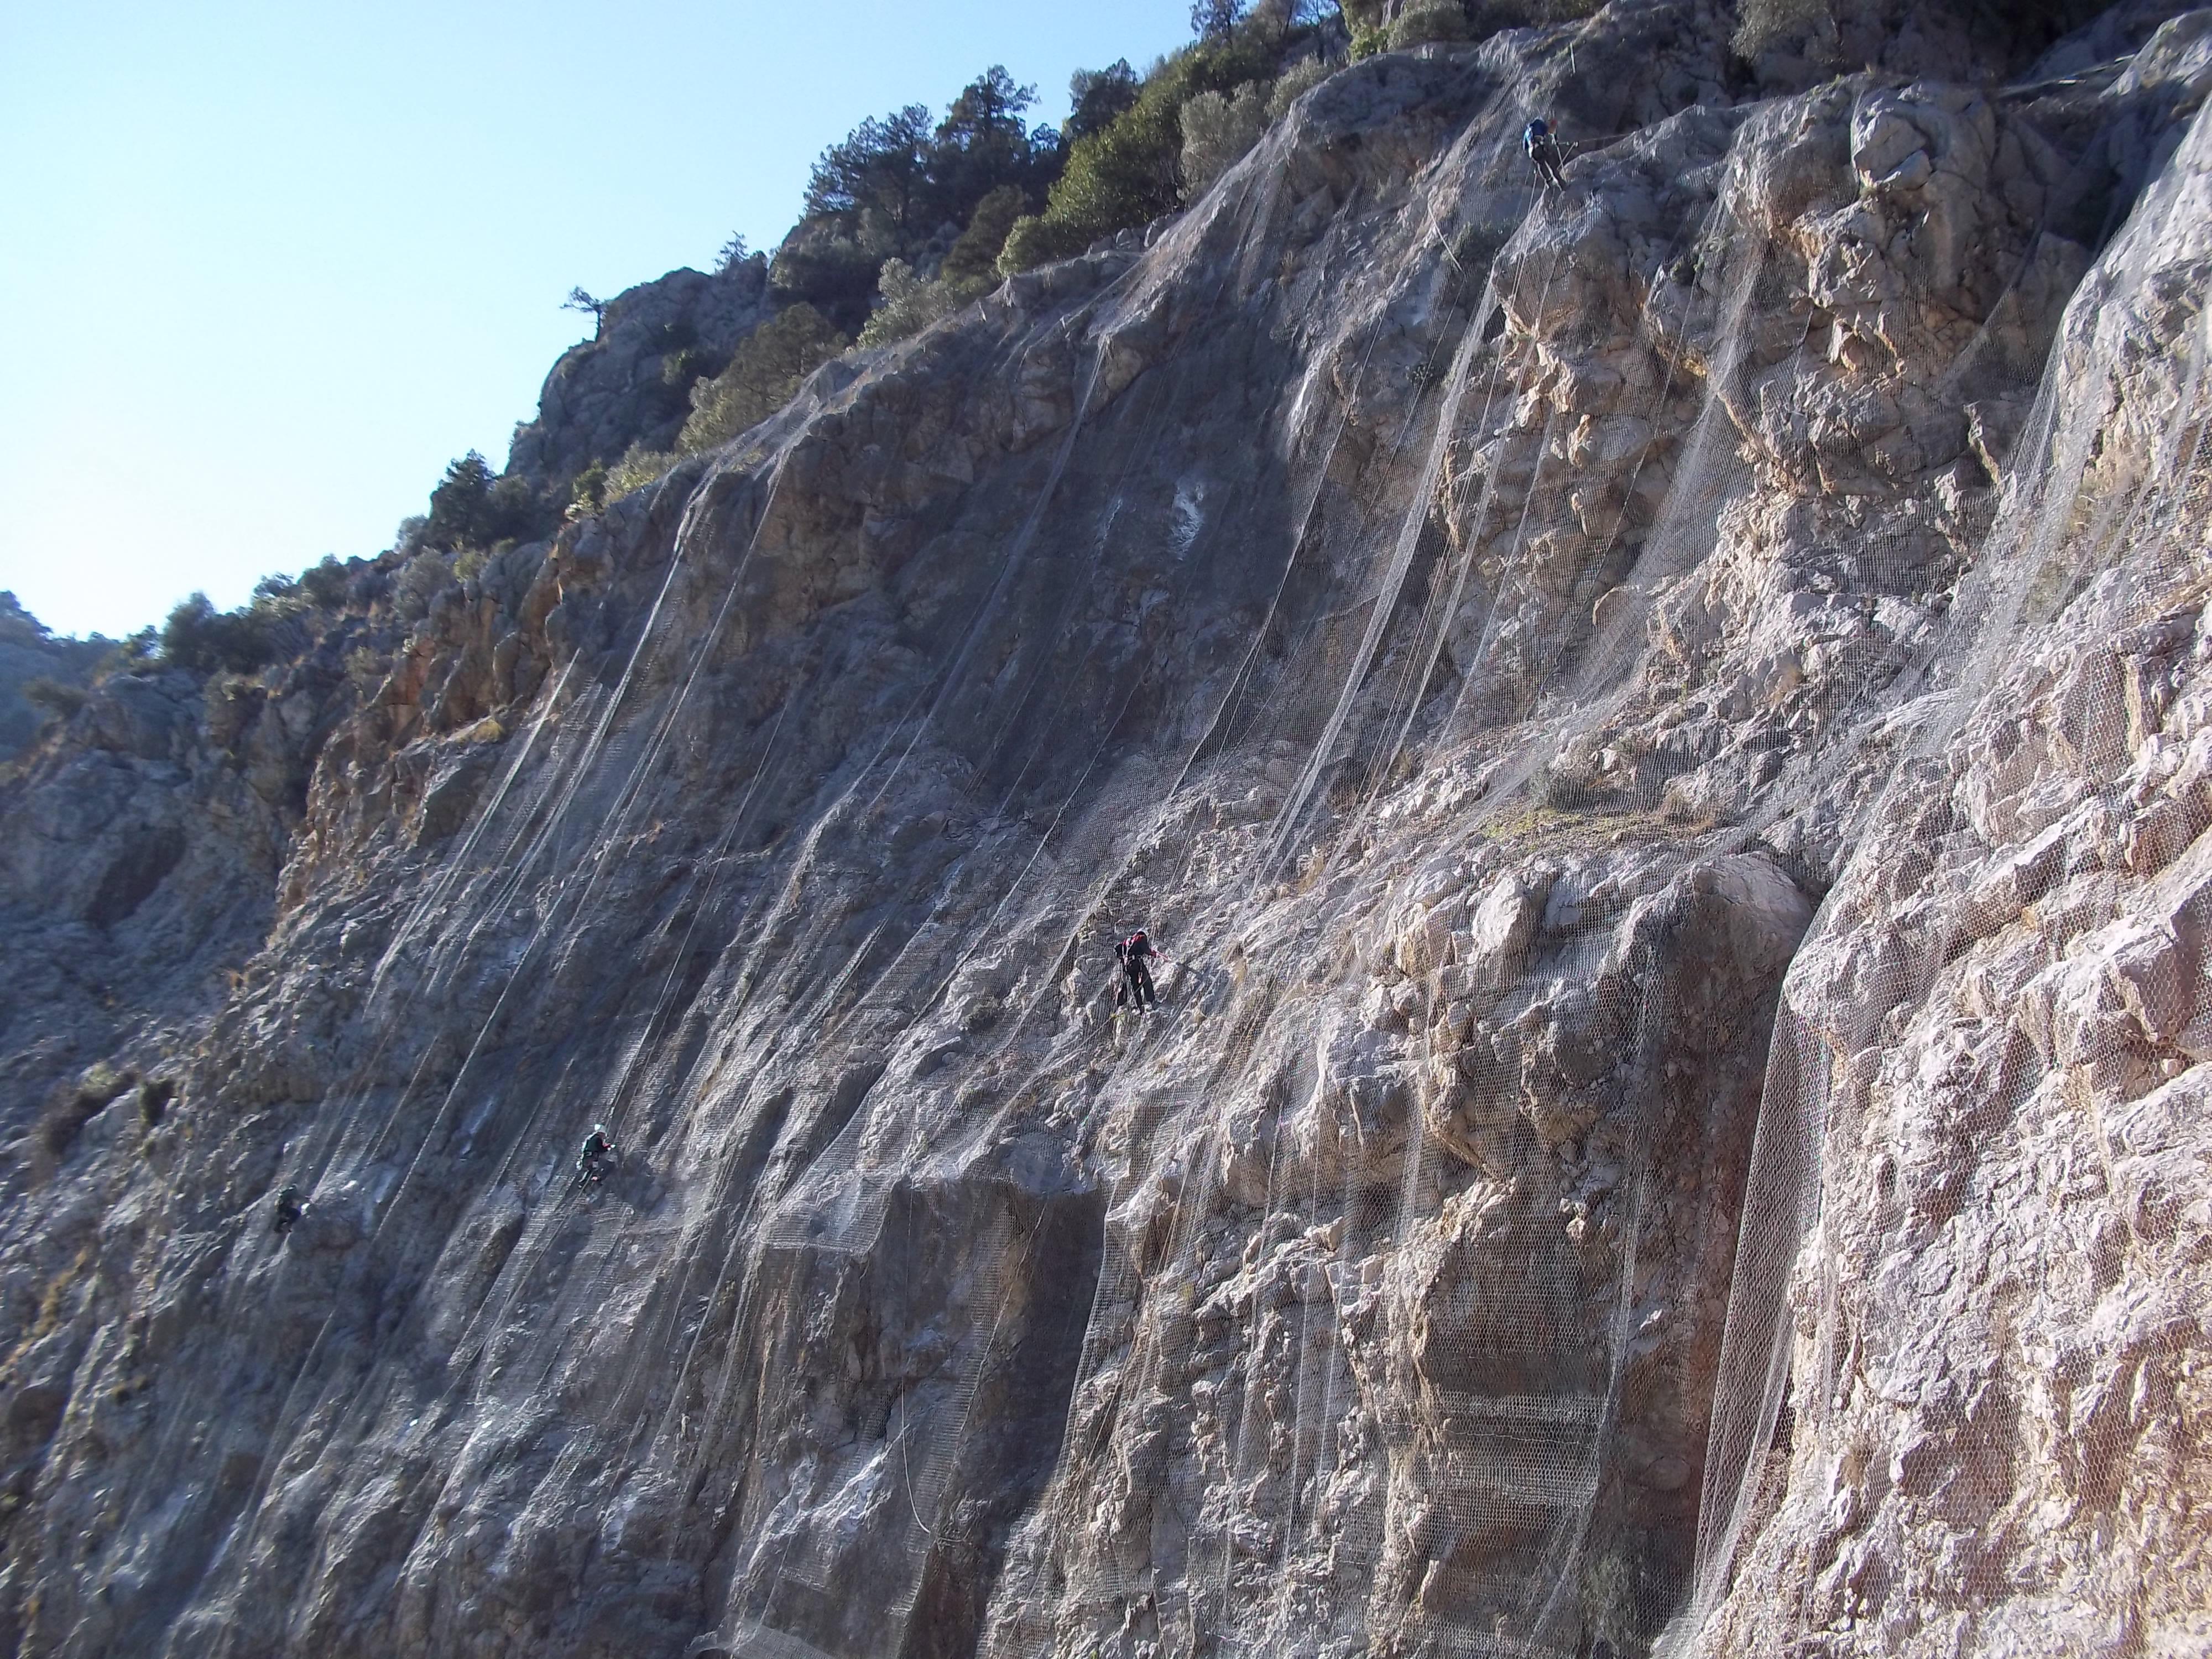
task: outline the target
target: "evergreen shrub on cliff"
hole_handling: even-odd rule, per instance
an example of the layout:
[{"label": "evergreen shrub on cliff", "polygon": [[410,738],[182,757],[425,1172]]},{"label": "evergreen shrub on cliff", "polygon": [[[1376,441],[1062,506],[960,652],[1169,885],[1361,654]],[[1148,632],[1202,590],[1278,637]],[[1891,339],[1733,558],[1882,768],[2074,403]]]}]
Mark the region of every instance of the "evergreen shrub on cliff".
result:
[{"label": "evergreen shrub on cliff", "polygon": [[527,538],[538,529],[540,515],[524,479],[495,476],[481,453],[472,450],[450,465],[440,484],[433,489],[423,538],[425,545],[449,551],[491,550],[502,542]]},{"label": "evergreen shrub on cliff", "polygon": [[258,603],[231,611],[219,611],[204,592],[195,592],[171,611],[160,634],[161,659],[165,665],[204,674],[222,671],[252,674],[272,659],[275,650],[273,619],[269,605]]},{"label": "evergreen shrub on cliff", "polygon": [[808,375],[851,343],[814,307],[803,302],[791,306],[742,340],[721,373],[693,386],[693,410],[678,439],[678,453],[690,454],[712,447],[760,422],[786,404]]},{"label": "evergreen shrub on cliff", "polygon": [[1063,137],[1051,127],[1027,128],[1024,114],[1036,101],[1035,88],[1017,85],[1002,66],[994,65],[966,87],[933,128],[926,106],[917,104],[866,121],[821,155],[810,178],[802,218],[778,250],[770,277],[781,293],[806,302],[848,328],[865,320],[883,269],[894,259],[932,276],[957,236],[975,223],[984,202],[1011,187],[1026,205],[1041,201],[1060,169]]},{"label": "evergreen shrub on cliff", "polygon": [[1025,192],[1018,185],[996,187],[979,203],[968,226],[946,252],[936,278],[926,278],[908,262],[893,258],[883,265],[877,285],[881,301],[860,331],[857,344],[866,349],[909,337],[997,285],[997,261],[1009,234],[1029,204]]},{"label": "evergreen shrub on cliff", "polygon": [[27,680],[21,689],[24,701],[57,718],[67,719],[82,707],[89,695],[83,687],[42,676]]},{"label": "evergreen shrub on cliff", "polygon": [[1120,59],[1102,71],[1076,70],[1070,79],[1071,114],[1061,128],[1063,141],[1068,145],[1101,131],[1136,102],[1142,84],[1127,59]]},{"label": "evergreen shrub on cliff", "polygon": [[1000,185],[985,196],[978,204],[966,229],[948,251],[939,276],[951,281],[995,281],[997,261],[1014,224],[1023,215],[1029,203],[1025,193],[1018,185]]},{"label": "evergreen shrub on cliff", "polygon": [[326,555],[322,560],[302,573],[298,583],[299,588],[311,602],[322,608],[335,610],[343,605],[348,599],[352,574],[346,564],[332,555]]},{"label": "evergreen shrub on cliff", "polygon": [[1202,93],[1232,94],[1249,82],[1271,81],[1276,52],[1263,31],[1247,26],[1219,39],[1202,40],[1164,59],[1146,77],[1133,101],[1103,129],[1075,140],[1042,215],[1024,217],[1013,225],[999,261],[1000,272],[1008,274],[1081,252],[1094,241],[1169,213],[1182,200],[1183,106]]},{"label": "evergreen shrub on cliff", "polygon": [[883,301],[860,331],[857,343],[866,349],[911,337],[988,289],[992,284],[987,279],[948,277],[924,281],[905,261],[887,261],[878,283]]},{"label": "evergreen shrub on cliff", "polygon": [[1185,200],[1194,199],[1253,147],[1270,123],[1271,100],[1265,82],[1249,82],[1231,94],[1202,92],[1184,104],[1179,115],[1183,140],[1180,159]]},{"label": "evergreen shrub on cliff", "polygon": [[[1342,11],[1351,33],[1350,57],[1357,60],[1385,50],[1404,50],[1425,44],[1480,41],[1504,29],[1557,23],[1589,17],[1598,9],[1603,0],[1416,0],[1392,21],[1385,22],[1380,0],[1346,0]],[[1773,3],[1796,5],[1804,0],[1772,0]]]},{"label": "evergreen shrub on cliff", "polygon": [[1401,14],[1388,31],[1389,44],[1395,50],[1431,42],[1459,42],[1469,40],[1474,33],[1466,8],[1457,0],[1419,0]]},{"label": "evergreen shrub on cliff", "polygon": [[328,556],[295,578],[273,573],[258,581],[247,605],[229,611],[219,611],[204,592],[196,592],[172,609],[157,637],[151,631],[119,642],[93,638],[106,654],[94,678],[146,666],[149,659],[202,674],[255,672],[271,661],[291,657],[306,648],[321,625],[313,613],[340,611],[348,601],[354,573],[363,565]]},{"label": "evergreen shrub on cliff", "polygon": [[1294,63],[1277,79],[1268,98],[1267,113],[1270,123],[1282,118],[1299,96],[1328,77],[1333,65],[1316,55],[1300,59]]},{"label": "evergreen shrub on cliff", "polygon": [[672,452],[653,451],[636,443],[611,467],[590,469],[577,479],[577,502],[590,511],[653,482],[683,457],[712,448],[744,432],[784,407],[814,369],[846,349],[852,342],[812,306],[802,301],[791,305],[744,338],[720,374],[692,385],[692,410]]}]

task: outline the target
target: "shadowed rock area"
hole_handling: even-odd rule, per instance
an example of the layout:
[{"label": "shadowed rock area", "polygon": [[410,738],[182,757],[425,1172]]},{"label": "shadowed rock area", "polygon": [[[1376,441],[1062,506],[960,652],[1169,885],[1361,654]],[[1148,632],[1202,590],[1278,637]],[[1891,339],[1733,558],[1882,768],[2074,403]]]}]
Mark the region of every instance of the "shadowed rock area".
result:
[{"label": "shadowed rock area", "polygon": [[[2206,895],[2212,892],[2212,12],[2130,7],[2005,76],[1923,20],[1866,6],[1748,65],[1705,0],[1617,0],[1585,21],[1366,58],[1329,74],[1179,216],[1007,282],[908,343],[831,362],[769,423],[462,579],[436,554],[359,579],[304,650],[256,676],[111,676],[1,784],[0,1626],[22,1653],[918,1656],[2186,1654],[2208,1641],[2207,1438]],[[554,480],[619,451],[671,317],[722,351],[772,303],[752,266],[650,287],[557,370],[512,467]],[[1114,941],[1142,926],[1166,952],[1157,1011],[1115,1011]],[[1519,137],[1539,110],[1567,137],[1566,190],[1538,195]],[[580,1190],[569,1159],[594,1121],[621,1150],[604,1184]],[[309,1205],[288,1234],[268,1218],[287,1183]]]}]

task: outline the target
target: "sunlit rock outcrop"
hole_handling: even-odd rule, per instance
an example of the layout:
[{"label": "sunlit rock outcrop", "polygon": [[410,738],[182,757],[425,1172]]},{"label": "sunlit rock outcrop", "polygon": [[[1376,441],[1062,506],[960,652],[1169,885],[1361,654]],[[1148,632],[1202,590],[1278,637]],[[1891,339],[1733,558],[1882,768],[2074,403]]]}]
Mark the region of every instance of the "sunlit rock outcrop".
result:
[{"label": "sunlit rock outcrop", "polygon": [[[13,1016],[0,1286],[7,1463],[0,1613],[24,1652],[910,1655],[2185,1653],[2204,1637],[2205,1054],[2207,406],[2212,197],[2203,12],[2012,84],[1734,61],[1727,9],[1686,0],[1350,64],[1320,83],[1180,217],[1019,277],[904,344],[825,366],[774,421],[463,580],[435,556],[365,578],[330,637],[258,680],[114,679],[0,796]],[[1141,925],[1167,952],[1157,1012],[1115,1012],[1113,940]],[[1535,195],[1518,135],[1541,108],[1571,141],[1565,191]],[[622,1149],[604,1188],[577,1191],[568,1159],[595,1121]],[[281,1237],[269,1206],[290,1183],[310,1207]]]}]

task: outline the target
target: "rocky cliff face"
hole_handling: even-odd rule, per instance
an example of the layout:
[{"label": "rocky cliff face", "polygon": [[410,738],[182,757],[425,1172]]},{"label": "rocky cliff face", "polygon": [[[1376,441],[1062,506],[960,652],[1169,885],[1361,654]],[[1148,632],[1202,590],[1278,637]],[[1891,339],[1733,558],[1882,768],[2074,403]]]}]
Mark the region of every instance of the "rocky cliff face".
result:
[{"label": "rocky cliff face", "polygon": [[690,410],[687,394],[696,379],[721,370],[738,343],[775,313],[764,258],[754,255],[708,276],[685,268],[629,289],[605,305],[593,338],[572,348],[557,362],[543,386],[538,417],[516,428],[507,468],[549,501],[563,503],[570,481],[591,465],[614,464],[634,442],[648,450],[670,450]]},{"label": "rocky cliff face", "polygon": [[0,592],[0,761],[12,760],[54,716],[55,710],[37,706],[26,691],[40,680],[65,687],[82,686],[110,647],[104,640],[58,639],[21,607],[12,592]]},{"label": "rocky cliff face", "polygon": [[[2205,1173],[2202,830],[2212,821],[2205,427],[2212,137],[2200,117],[2212,13],[2174,19],[2118,64],[2001,89],[1874,73],[1740,99],[1719,7],[1650,3],[1465,50],[1381,56],[1331,76],[1176,222],[1024,277],[901,348],[825,368],[775,422],[461,583],[434,559],[365,585],[317,650],[255,682],[112,681],[4,796],[12,1064],[0,1277],[9,1464],[0,1611],[24,1652],[891,1655],[2185,1653],[2204,1643]],[[1141,924],[1171,953],[1157,1012],[1114,1012],[1112,939]],[[1566,118],[1569,190],[1535,200],[1516,143],[1532,104]],[[603,1189],[574,1191],[568,1158],[595,1120],[623,1149]],[[287,1237],[267,1223],[283,1183],[312,1200]]]}]

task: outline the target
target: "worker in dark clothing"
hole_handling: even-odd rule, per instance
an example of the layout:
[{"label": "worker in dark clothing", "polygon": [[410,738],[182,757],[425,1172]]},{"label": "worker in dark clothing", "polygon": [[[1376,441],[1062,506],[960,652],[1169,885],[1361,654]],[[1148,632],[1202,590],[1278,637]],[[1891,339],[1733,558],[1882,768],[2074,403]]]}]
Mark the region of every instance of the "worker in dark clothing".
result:
[{"label": "worker in dark clothing", "polygon": [[1152,945],[1146,932],[1140,929],[1116,945],[1115,952],[1123,973],[1123,984],[1117,989],[1115,1005],[1116,1009],[1133,1004],[1137,1010],[1157,1006],[1158,998],[1148,965],[1151,960],[1171,961]]},{"label": "worker in dark clothing", "polygon": [[1524,149],[1543,185],[1549,189],[1564,191],[1565,185],[1562,171],[1563,159],[1558,141],[1545,120],[1540,118],[1531,120],[1524,130],[1523,138]]},{"label": "worker in dark clothing", "polygon": [[288,1184],[280,1190],[274,1202],[271,1224],[272,1231],[281,1237],[287,1234],[305,1212],[307,1206],[295,1185]]},{"label": "worker in dark clothing", "polygon": [[604,1178],[605,1166],[615,1155],[615,1151],[605,1125],[595,1125],[580,1148],[576,1168],[576,1182],[580,1187],[591,1185]]}]

